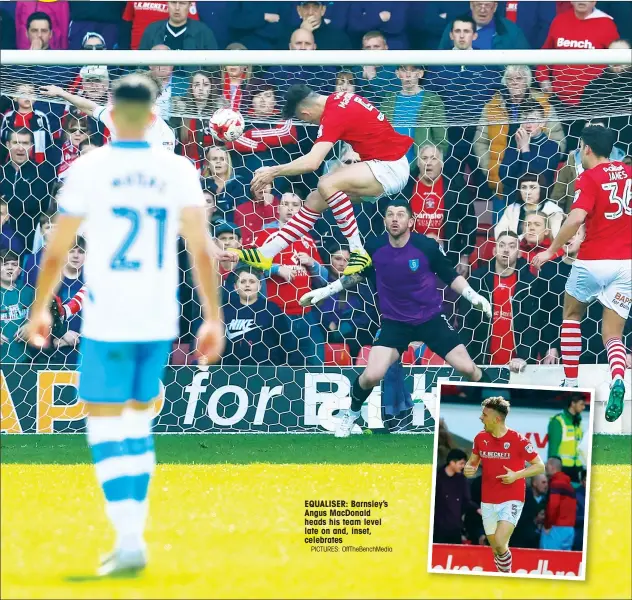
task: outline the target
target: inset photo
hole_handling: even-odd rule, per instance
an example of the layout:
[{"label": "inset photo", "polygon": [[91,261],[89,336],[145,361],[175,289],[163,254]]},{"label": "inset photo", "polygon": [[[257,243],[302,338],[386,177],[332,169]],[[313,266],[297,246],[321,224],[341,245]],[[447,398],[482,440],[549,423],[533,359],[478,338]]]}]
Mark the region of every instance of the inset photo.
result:
[{"label": "inset photo", "polygon": [[468,574],[553,579],[585,580],[591,452],[594,415],[592,390],[553,387],[444,382],[438,382],[437,428],[435,434],[428,570],[432,573]]}]

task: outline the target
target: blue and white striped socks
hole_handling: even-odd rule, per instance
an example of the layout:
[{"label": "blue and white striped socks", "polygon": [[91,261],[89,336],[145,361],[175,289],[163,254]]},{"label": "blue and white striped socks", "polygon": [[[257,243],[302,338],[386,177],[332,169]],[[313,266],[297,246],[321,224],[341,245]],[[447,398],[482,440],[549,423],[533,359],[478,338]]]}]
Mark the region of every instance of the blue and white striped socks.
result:
[{"label": "blue and white striped socks", "polygon": [[150,480],[155,466],[155,455],[151,429],[151,411],[135,411],[127,410],[120,416],[87,418],[87,432],[88,442],[91,448],[98,480],[104,492],[106,503],[106,512],[115,530],[117,537],[116,547],[125,550],[135,550],[144,548],[143,536],[148,512],[147,494]]}]

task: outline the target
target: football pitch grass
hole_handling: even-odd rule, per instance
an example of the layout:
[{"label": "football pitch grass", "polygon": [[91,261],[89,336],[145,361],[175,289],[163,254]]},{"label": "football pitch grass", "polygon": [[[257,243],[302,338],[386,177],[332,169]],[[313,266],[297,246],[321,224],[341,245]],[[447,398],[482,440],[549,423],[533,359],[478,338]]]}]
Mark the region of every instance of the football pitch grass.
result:
[{"label": "football pitch grass", "polygon": [[[631,520],[632,454],[630,437],[595,436],[589,521],[587,580],[578,582],[437,575],[426,574],[431,481],[432,435],[355,436],[345,441],[322,435],[161,435],[156,442],[159,463],[150,494],[151,509],[147,535],[151,561],[145,573],[136,579],[96,580],[92,577],[100,554],[109,551],[114,539],[103,513],[102,494],[97,486],[84,435],[1,436],[1,598],[544,598],[631,598]],[[313,553],[303,538],[306,499],[387,500],[390,506],[382,511],[383,526],[373,528],[371,536],[350,536],[344,543],[392,546],[392,553]]]}]

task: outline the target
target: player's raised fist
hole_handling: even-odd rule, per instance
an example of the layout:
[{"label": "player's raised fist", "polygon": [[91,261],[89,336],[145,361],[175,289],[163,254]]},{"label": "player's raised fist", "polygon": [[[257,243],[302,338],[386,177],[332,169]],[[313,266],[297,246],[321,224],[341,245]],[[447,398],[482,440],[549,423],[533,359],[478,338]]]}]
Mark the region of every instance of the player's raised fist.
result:
[{"label": "player's raised fist", "polygon": [[205,321],[200,327],[198,331],[197,349],[198,353],[203,359],[204,364],[213,364],[219,361],[224,350],[225,344],[225,331],[223,323],[219,320]]}]

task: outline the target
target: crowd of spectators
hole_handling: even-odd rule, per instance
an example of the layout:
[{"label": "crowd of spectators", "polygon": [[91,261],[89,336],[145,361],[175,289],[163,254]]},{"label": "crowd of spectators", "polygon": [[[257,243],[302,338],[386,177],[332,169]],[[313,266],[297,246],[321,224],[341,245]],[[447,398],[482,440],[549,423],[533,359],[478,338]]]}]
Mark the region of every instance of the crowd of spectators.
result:
[{"label": "crowd of spectators", "polygon": [[[461,275],[493,302],[494,318],[487,322],[445,291],[445,315],[464,332],[463,339],[478,364],[509,365],[513,371],[536,362],[559,362],[558,334],[564,282],[584,235],[580,231],[564,251],[538,274],[528,267],[532,254],[549,246],[570,208],[580,167],[577,132],[588,122],[614,128],[619,136],[611,158],[630,162],[632,151],[632,69],[629,64],[594,67],[504,66],[433,66],[408,64],[391,67],[278,66],[263,68],[236,66],[189,68],[156,65],[149,68],[163,89],[156,106],[175,134],[176,150],[198,167],[206,199],[209,230],[221,246],[238,248],[261,243],[296,213],[322,173],[360,160],[349,146],[338,144],[319,173],[279,180],[262,192],[253,193],[249,184],[256,168],[289,161],[309,151],[318,128],[280,118],[284,91],[293,83],[305,81],[322,93],[355,92],[371,100],[399,131],[413,136],[410,180],[402,193],[415,212],[414,230],[437,239]],[[80,342],[81,313],[67,320],[65,334],[47,351],[34,357],[19,335],[30,304],[41,253],[52,228],[57,196],[68,168],[77,157],[108,142],[110,132],[98,119],[38,94],[38,86],[49,82],[105,106],[112,83],[124,70],[98,65],[99,49],[193,50],[240,49],[347,50],[429,49],[630,48],[632,13],[628,2],[343,2],[100,2],[60,1],[1,3],[2,47],[27,50],[88,49],[96,51],[94,65],[63,69],[11,72],[11,90],[0,97],[0,232],[2,359],[75,363]],[[276,257],[271,271],[262,273],[221,263],[228,343],[226,364],[351,364],[362,359],[380,324],[374,291],[366,284],[311,309],[302,309],[297,301],[304,292],[339,278],[350,253],[329,210],[311,234]],[[173,363],[195,362],[195,334],[201,318],[184,242],[180,243],[182,325]],[[246,131],[236,142],[221,144],[212,138],[207,119],[221,105],[238,110],[246,117]],[[83,285],[81,266],[90,240],[79,239],[69,256],[59,297],[66,303]],[[594,305],[581,326],[588,343],[582,362],[606,362],[598,331],[600,307]],[[380,201],[354,206],[363,237],[384,233]],[[404,356],[407,363],[427,364],[431,353],[422,346]]]}]

